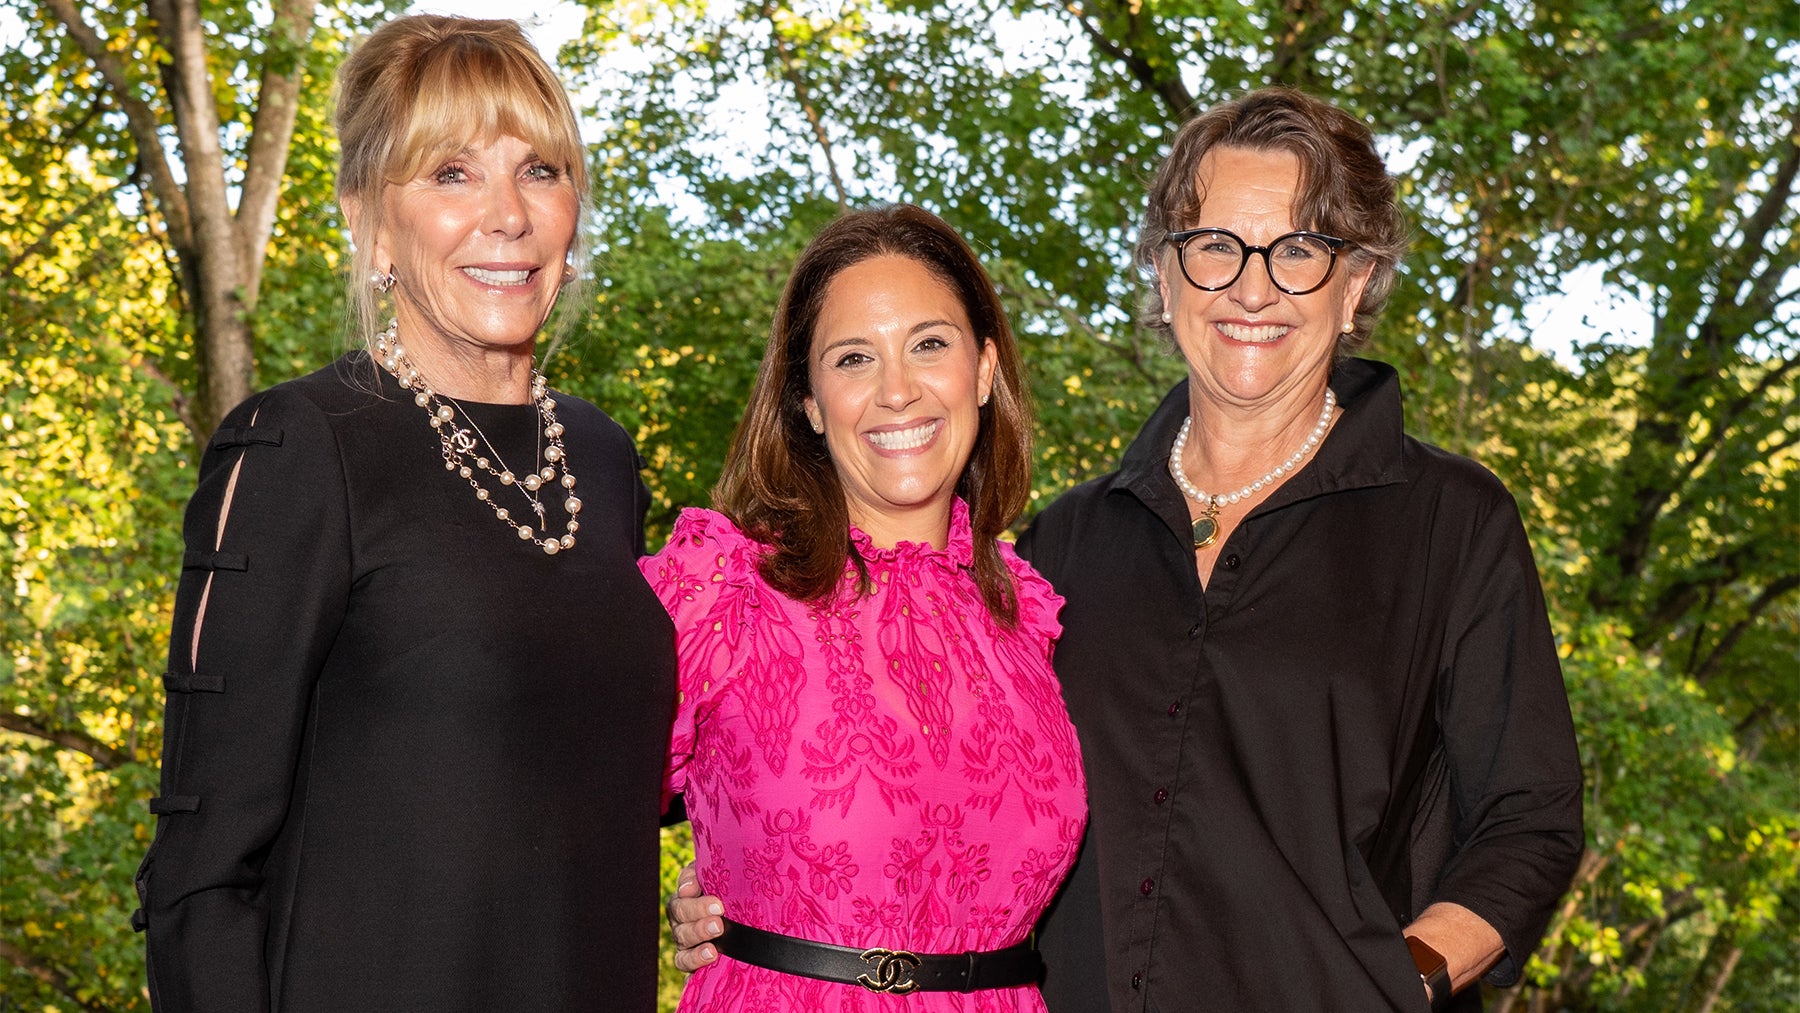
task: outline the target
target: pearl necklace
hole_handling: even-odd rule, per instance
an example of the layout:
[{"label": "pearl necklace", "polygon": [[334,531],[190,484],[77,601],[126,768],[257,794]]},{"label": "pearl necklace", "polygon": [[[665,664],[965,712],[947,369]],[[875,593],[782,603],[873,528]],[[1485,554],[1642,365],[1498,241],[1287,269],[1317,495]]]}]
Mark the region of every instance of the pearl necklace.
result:
[{"label": "pearl necklace", "polygon": [[[376,351],[382,366],[413,394],[415,404],[427,410],[429,425],[438,432],[446,471],[454,471],[472,487],[478,500],[486,504],[498,519],[511,526],[521,540],[533,542],[549,555],[574,548],[582,502],[572,493],[577,481],[568,469],[563,426],[556,420],[554,399],[548,396],[545,378],[533,368],[530,390],[541,424],[540,453],[535,469],[520,479],[506,465],[496,448],[472,418],[468,420],[480,440],[455,424],[460,404],[433,389],[410,361],[397,338],[397,320],[376,338]],[[504,486],[515,486],[531,505],[541,529],[548,524],[538,490],[552,488],[559,483],[569,494],[563,503],[567,518],[564,535],[538,537],[538,532],[514,519],[510,511],[494,502],[491,492],[477,480],[477,472],[485,472]],[[491,457],[475,453],[479,444],[485,444]],[[548,448],[541,443],[547,437]]]},{"label": "pearl necklace", "polygon": [[1192,523],[1193,544],[1196,549],[1207,547],[1217,539],[1220,527],[1217,517],[1221,503],[1235,504],[1267,488],[1298,466],[1321,441],[1329,427],[1336,401],[1334,393],[1327,387],[1322,411],[1315,426],[1300,448],[1275,468],[1260,478],[1230,494],[1209,494],[1194,486],[1185,475],[1181,461],[1192,422],[1191,414],[1185,419],[1173,443],[1169,459],[1169,471],[1182,492],[1193,501],[1207,504],[1205,513]]}]

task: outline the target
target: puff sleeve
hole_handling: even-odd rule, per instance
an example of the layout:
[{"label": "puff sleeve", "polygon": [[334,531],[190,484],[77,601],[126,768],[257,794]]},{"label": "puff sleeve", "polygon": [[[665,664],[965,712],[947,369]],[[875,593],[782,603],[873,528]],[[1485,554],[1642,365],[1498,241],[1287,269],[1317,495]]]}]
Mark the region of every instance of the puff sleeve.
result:
[{"label": "puff sleeve", "polygon": [[[740,533],[728,518],[712,510],[685,509],[678,518],[664,549],[639,561],[641,570],[671,617],[676,630],[677,702],[664,789],[664,804],[689,786],[689,766],[708,719],[724,693],[742,690],[735,677],[750,654],[769,654],[763,646],[791,636],[777,609],[763,609],[763,596],[772,593],[756,576],[756,563],[763,548]],[[759,735],[776,734],[774,724],[785,712],[780,699],[771,699],[768,706],[750,709],[748,718],[761,726]],[[798,662],[797,642],[773,652],[768,665],[778,670]]]}]

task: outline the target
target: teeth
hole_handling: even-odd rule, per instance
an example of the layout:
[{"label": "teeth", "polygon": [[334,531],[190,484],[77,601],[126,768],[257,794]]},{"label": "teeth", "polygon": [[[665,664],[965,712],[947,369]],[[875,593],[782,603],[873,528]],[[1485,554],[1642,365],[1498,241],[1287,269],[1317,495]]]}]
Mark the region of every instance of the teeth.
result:
[{"label": "teeth", "polygon": [[898,450],[914,449],[927,443],[935,434],[941,423],[936,420],[907,430],[884,432],[874,432],[866,434],[866,438],[879,449]]},{"label": "teeth", "polygon": [[1280,325],[1271,325],[1251,326],[1228,323],[1221,323],[1217,325],[1220,331],[1228,337],[1236,341],[1254,343],[1265,343],[1274,341],[1285,335],[1290,328]]},{"label": "teeth", "polygon": [[530,276],[530,271],[526,270],[498,271],[491,271],[473,267],[465,267],[464,273],[481,283],[497,286],[512,286],[521,285],[527,282]]}]

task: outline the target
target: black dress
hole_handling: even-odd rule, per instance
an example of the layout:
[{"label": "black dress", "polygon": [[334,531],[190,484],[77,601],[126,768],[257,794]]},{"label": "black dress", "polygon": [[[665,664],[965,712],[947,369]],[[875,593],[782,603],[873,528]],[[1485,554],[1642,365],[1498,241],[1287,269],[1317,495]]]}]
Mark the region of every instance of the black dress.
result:
[{"label": "black dress", "polygon": [[[158,834],[138,876],[154,1006],[180,1013],[651,1010],[655,995],[659,790],[673,703],[673,633],[667,615],[636,569],[646,497],[629,436],[593,405],[559,394],[557,409],[583,509],[575,548],[552,557],[515,535],[444,462],[437,436],[410,395],[357,352],[318,372],[254,396],[229,415],[208,447],[185,522],[186,553],[172,633]],[[526,470],[538,447],[538,415],[533,405],[463,405],[503,458]],[[519,515],[530,514],[520,492],[483,482]],[[561,507],[549,506],[550,529],[562,532]]]}]

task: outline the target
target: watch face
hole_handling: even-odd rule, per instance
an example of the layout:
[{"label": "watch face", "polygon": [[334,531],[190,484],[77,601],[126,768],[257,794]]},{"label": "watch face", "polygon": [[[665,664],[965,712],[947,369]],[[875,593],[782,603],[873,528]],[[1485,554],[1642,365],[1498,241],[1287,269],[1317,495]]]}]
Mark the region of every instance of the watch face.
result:
[{"label": "watch face", "polygon": [[1410,953],[1421,975],[1428,978],[1437,973],[1443,972],[1447,967],[1447,960],[1429,945],[1414,937],[1406,936],[1406,941]]}]

